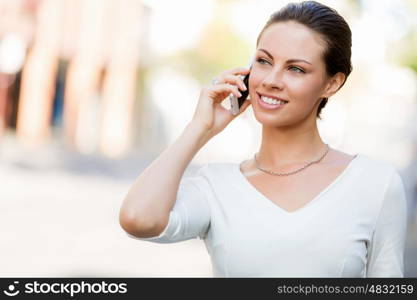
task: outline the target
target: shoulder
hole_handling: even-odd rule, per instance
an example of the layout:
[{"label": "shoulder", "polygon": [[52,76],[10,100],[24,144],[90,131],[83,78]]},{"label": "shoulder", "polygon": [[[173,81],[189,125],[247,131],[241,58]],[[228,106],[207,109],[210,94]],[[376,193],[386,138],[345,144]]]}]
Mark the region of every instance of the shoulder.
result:
[{"label": "shoulder", "polygon": [[210,180],[217,179],[226,179],[227,176],[233,175],[234,169],[238,167],[237,163],[229,162],[216,162],[214,163],[207,163],[201,164],[197,166],[192,167],[192,169],[186,177],[203,177]]},{"label": "shoulder", "polygon": [[360,160],[358,164],[360,172],[357,178],[360,181],[364,188],[370,192],[380,195],[383,199],[392,195],[403,197],[404,189],[403,179],[397,167],[394,163],[384,160],[371,157],[367,155],[362,154],[358,157]]},{"label": "shoulder", "polygon": [[398,170],[395,164],[389,161],[384,160],[375,158],[364,154],[359,154],[359,158],[364,169],[366,171],[373,174],[383,174],[390,177],[395,175],[396,173],[398,176]]},{"label": "shoulder", "polygon": [[356,153],[356,156],[345,153],[338,150],[335,150],[331,160],[332,163],[335,162],[349,163],[353,158],[352,164],[354,164],[355,172],[355,179],[358,184],[359,182],[361,186],[367,187],[374,186],[379,188],[376,190],[382,190],[389,185],[394,181],[397,181],[400,176],[396,166],[393,162],[373,157],[369,155],[360,153]]},{"label": "shoulder", "polygon": [[190,166],[190,170],[182,177],[180,186],[184,189],[188,189],[186,188],[192,186],[199,189],[202,193],[208,194],[217,193],[230,190],[230,184],[236,180],[236,176],[234,168],[238,168],[236,163],[206,163],[198,165]]},{"label": "shoulder", "polygon": [[[401,218],[406,217],[407,211],[407,200],[404,187],[403,180],[395,164],[385,160],[376,158],[363,154],[359,154],[358,168],[359,172],[356,177],[356,182],[358,186],[358,190],[362,195],[361,199],[365,199],[366,203],[370,204],[369,208],[373,211],[374,217],[374,227],[382,211],[390,211]],[[390,217],[385,216],[381,218],[390,220]]]},{"label": "shoulder", "polygon": [[218,162],[214,163],[207,163],[199,165],[193,168],[195,169],[193,173],[196,175],[203,175],[217,172],[228,171],[237,165],[235,164],[237,163],[227,162]]},{"label": "shoulder", "polygon": [[[382,170],[389,171],[394,171],[395,165],[391,162],[380,159],[375,158],[365,154],[357,153],[357,155],[361,164],[365,165],[369,168],[373,170],[377,170],[382,171]],[[337,163],[344,164],[349,163],[353,159],[355,155],[352,155],[342,151],[336,149],[332,149],[329,162],[333,163]]]}]

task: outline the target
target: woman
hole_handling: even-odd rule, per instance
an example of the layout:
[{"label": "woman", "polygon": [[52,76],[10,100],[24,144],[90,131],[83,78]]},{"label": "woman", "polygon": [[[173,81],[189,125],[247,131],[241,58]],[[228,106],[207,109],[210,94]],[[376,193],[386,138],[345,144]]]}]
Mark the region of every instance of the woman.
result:
[{"label": "woman", "polygon": [[[251,69],[238,68],[226,71],[218,76],[215,84],[203,87],[193,118],[179,138],[142,172],[129,191],[120,210],[120,224],[130,237],[158,243],[172,243],[199,237],[203,239],[211,258],[214,276],[219,277],[403,277],[403,257],[406,233],[406,201],[402,180],[393,165],[359,154],[352,156],[332,148],[323,142],[319,134],[316,121],[328,99],[342,87],[351,71],[351,32],[347,23],[335,10],[314,1],[308,1],[296,4],[290,4],[273,14],[259,35],[254,60]],[[183,173],[196,153],[214,136],[222,131],[235,117],[219,103],[230,93],[238,96],[247,88],[250,96],[241,109],[240,114],[251,104],[256,118],[262,125],[262,142],[258,153],[253,158],[240,163],[212,163],[203,165],[193,177],[183,177]],[[250,73],[249,82],[245,88],[241,76]],[[276,104],[275,100],[285,100],[285,104]]]}]

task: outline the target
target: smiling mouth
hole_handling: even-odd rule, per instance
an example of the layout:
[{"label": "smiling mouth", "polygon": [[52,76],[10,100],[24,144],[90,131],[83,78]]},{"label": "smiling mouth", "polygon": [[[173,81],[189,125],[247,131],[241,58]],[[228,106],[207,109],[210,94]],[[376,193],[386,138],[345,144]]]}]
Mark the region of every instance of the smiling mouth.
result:
[{"label": "smiling mouth", "polygon": [[257,93],[259,101],[260,101],[265,104],[267,104],[273,106],[282,106],[288,103],[289,101],[281,99],[279,100],[277,100],[273,98],[261,95],[262,94]]},{"label": "smiling mouth", "polygon": [[255,93],[260,97],[265,97],[277,100],[286,102],[288,103],[289,101],[283,99],[278,97],[270,97],[266,95],[263,95],[258,92]]}]

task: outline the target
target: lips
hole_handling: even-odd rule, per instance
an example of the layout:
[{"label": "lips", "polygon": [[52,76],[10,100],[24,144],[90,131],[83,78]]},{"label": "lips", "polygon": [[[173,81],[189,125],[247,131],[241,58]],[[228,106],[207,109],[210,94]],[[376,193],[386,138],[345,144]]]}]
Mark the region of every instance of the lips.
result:
[{"label": "lips", "polygon": [[279,100],[284,101],[288,103],[289,101],[282,98],[281,98],[274,96],[266,94],[260,94],[258,91],[257,93],[259,97],[263,96],[277,100]]}]

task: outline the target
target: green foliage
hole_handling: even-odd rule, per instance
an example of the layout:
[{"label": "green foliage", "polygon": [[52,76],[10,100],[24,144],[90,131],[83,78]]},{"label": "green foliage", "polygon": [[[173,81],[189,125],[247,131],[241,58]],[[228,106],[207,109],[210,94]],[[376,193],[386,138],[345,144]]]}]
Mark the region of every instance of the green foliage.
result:
[{"label": "green foliage", "polygon": [[417,30],[413,31],[412,31],[406,39],[404,50],[402,52],[399,59],[401,64],[406,66],[410,68],[415,72],[417,73]]}]

